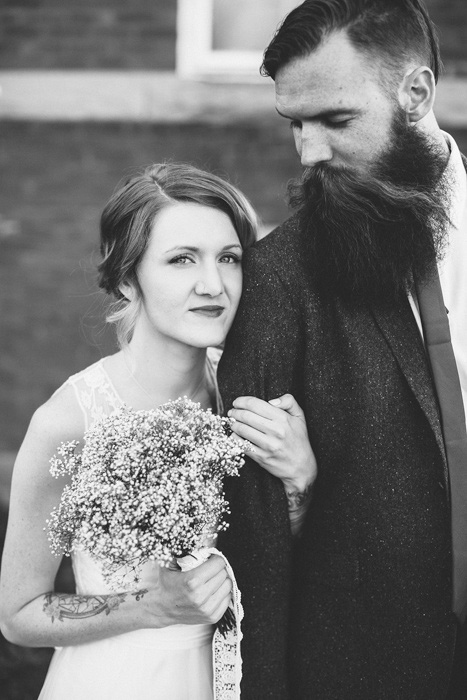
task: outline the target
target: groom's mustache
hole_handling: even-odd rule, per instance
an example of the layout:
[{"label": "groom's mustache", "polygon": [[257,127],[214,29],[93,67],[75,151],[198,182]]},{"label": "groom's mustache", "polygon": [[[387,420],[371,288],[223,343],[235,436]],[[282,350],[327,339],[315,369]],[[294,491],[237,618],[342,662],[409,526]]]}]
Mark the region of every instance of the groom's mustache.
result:
[{"label": "groom's mustache", "polygon": [[[348,210],[349,215],[354,212],[360,216],[365,213],[368,218],[368,224],[403,222],[408,213],[424,224],[438,206],[438,202],[435,191],[440,182],[436,180],[431,187],[421,186],[408,186],[386,176],[381,176],[378,169],[363,175],[343,166],[335,166],[325,163],[305,169],[303,176],[303,197],[309,209],[320,213],[334,215],[334,207]],[[446,211],[444,200],[441,206],[442,212]]]}]

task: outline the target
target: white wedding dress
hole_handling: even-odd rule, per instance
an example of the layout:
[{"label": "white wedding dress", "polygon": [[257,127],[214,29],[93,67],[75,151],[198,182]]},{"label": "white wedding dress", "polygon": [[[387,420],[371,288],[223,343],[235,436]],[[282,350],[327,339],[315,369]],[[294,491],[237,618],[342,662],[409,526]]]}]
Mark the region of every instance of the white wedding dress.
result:
[{"label": "white wedding dress", "polygon": [[[210,625],[174,625],[159,629],[142,629],[97,641],[57,648],[54,654],[39,700],[213,700],[213,686],[212,639],[214,628]],[[78,402],[84,412],[86,429],[96,421],[118,410],[123,404],[105,371],[105,358],[70,378],[63,386],[71,384],[74,388]],[[103,595],[116,592],[105,583],[100,566],[86,552],[75,552],[72,557],[77,593],[85,595]],[[139,588],[153,587],[160,570],[157,564],[149,562],[143,566]],[[211,349],[208,353],[207,370],[208,379],[217,399],[217,409],[221,410],[215,379],[215,368],[220,355]]]}]

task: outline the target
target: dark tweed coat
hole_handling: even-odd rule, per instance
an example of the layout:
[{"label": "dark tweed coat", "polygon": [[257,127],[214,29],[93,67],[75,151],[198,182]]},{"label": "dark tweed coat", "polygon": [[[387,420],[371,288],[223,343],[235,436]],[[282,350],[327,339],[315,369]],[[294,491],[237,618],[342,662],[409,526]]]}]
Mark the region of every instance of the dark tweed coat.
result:
[{"label": "dark tweed coat", "polygon": [[290,391],[305,411],[311,442],[318,460],[319,473],[303,534],[295,544],[290,535],[283,484],[249,460],[240,477],[229,481],[226,488],[232,511],[230,528],[220,542],[236,573],[245,608],[243,654],[242,700],[442,700],[447,693],[457,629],[451,607],[451,570],[450,515],[446,465],[439,418],[422,341],[407,300],[387,310],[370,306],[356,311],[336,299],[321,300],[309,275],[313,264],[305,235],[294,218],[256,244],[246,255],[243,298],[219,368],[219,382],[227,410],[236,395],[254,395],[268,400]]}]

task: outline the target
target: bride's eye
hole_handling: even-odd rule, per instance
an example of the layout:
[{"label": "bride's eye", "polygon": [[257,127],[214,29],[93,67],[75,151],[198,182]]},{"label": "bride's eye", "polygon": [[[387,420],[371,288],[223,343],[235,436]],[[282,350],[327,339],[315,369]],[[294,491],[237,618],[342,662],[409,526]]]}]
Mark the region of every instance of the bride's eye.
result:
[{"label": "bride's eye", "polygon": [[192,262],[192,259],[187,255],[179,255],[169,260],[169,263],[172,264],[184,265],[190,262]]},{"label": "bride's eye", "polygon": [[226,254],[225,254],[220,257],[219,262],[232,264],[241,263],[241,259],[238,255],[230,253]]}]

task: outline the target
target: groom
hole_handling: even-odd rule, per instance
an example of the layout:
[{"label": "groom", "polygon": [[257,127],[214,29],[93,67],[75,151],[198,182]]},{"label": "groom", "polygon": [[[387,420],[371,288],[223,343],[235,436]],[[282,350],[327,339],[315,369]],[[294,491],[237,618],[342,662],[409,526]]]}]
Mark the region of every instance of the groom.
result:
[{"label": "groom", "polygon": [[[305,169],[302,180],[291,187],[290,200],[297,211],[288,221],[254,246],[245,257],[244,295],[220,365],[219,382],[228,409],[239,394],[269,399],[291,392],[304,410],[319,470],[300,535],[291,537],[286,497],[281,483],[249,460],[240,478],[227,485],[232,524],[220,543],[236,573],[244,604],[242,700],[458,700],[467,698],[467,657],[463,640],[466,580],[453,571],[451,514],[458,494],[451,490],[451,464],[446,457],[446,416],[434,383],[421,311],[421,292],[437,267],[449,320],[458,373],[458,421],[464,433],[467,366],[467,185],[463,159],[454,140],[440,129],[432,111],[440,60],[434,28],[420,0],[307,0],[288,15],[265,52],[262,72],[275,80],[277,112],[290,122],[298,154]],[[467,549],[467,531],[461,529],[461,546]]]}]

